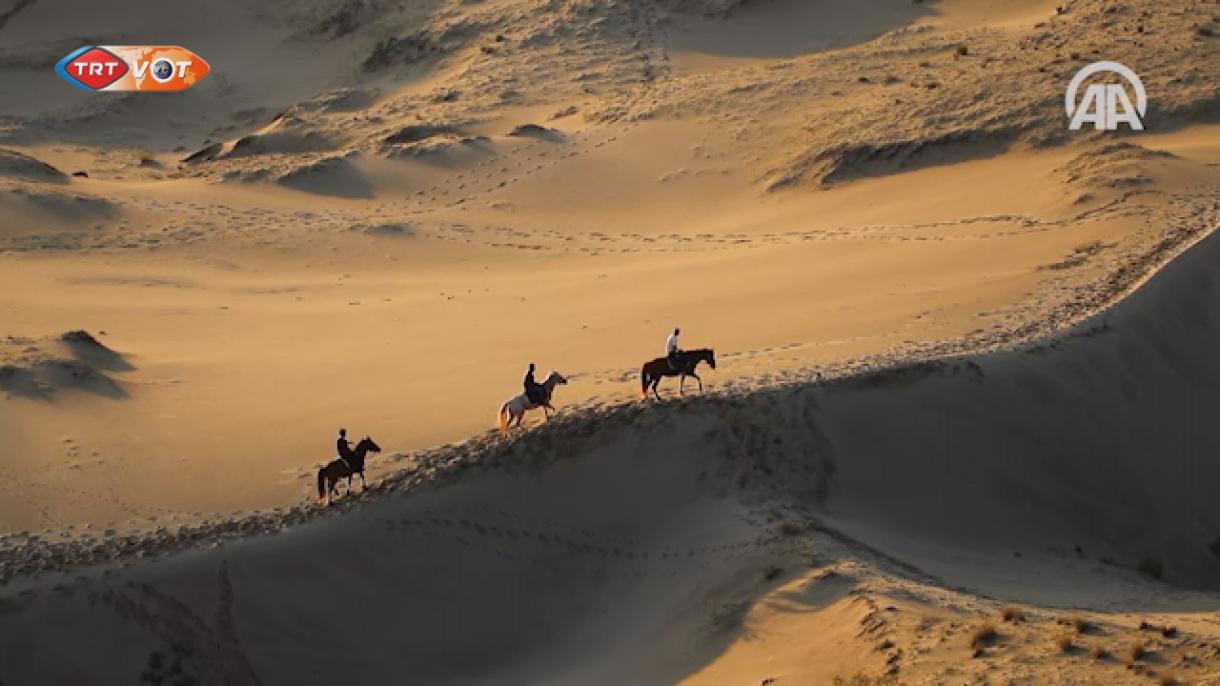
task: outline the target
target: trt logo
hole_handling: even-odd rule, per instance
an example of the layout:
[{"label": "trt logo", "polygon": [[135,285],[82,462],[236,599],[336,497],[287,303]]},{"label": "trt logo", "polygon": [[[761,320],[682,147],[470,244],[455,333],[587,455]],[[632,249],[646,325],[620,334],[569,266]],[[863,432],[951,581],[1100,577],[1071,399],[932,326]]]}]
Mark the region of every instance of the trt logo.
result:
[{"label": "trt logo", "polygon": [[[1097,131],[1116,131],[1121,123],[1125,123],[1134,131],[1144,131],[1142,117],[1146,116],[1148,102],[1145,88],[1141,80],[1133,70],[1117,62],[1104,61],[1091,64],[1078,71],[1069,84],[1065,97],[1065,110],[1071,119],[1070,130],[1078,131],[1087,123],[1092,123]],[[1077,92],[1085,80],[1093,75],[1106,72],[1119,75],[1126,83],[1093,84],[1087,88],[1082,101],[1077,105]],[[1136,94],[1134,107],[1127,91],[1128,84]]]},{"label": "trt logo", "polygon": [[149,91],[156,92],[181,91],[193,85],[209,73],[210,67],[204,59],[184,48],[173,46],[85,46],[64,57],[55,67],[56,72],[75,87],[91,91]]}]

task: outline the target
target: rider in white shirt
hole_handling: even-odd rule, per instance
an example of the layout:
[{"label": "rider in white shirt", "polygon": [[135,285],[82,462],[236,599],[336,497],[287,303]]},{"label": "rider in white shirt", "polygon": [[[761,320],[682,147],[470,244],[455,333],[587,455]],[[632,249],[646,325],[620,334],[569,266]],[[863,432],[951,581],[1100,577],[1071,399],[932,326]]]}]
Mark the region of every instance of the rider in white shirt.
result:
[{"label": "rider in white shirt", "polygon": [[666,357],[672,369],[677,370],[680,368],[681,360],[681,351],[679,347],[679,342],[680,328],[675,328],[672,334],[670,334],[666,341]]}]

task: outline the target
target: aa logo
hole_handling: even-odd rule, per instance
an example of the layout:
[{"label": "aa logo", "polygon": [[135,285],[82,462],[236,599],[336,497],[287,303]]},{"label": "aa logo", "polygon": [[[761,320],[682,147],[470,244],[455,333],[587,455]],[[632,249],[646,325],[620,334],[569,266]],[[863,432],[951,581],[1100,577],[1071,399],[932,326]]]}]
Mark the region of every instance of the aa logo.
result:
[{"label": "aa logo", "polygon": [[123,92],[130,91],[163,92],[181,91],[192,86],[209,73],[210,67],[201,57],[184,48],[173,46],[85,46],[64,57],[55,67],[55,71],[66,80],[81,89],[92,91]]},{"label": "aa logo", "polygon": [[[1114,131],[1118,129],[1120,123],[1127,123],[1134,131],[1142,131],[1144,127],[1142,120],[1147,110],[1147,95],[1141,80],[1131,69],[1119,63],[1107,61],[1092,63],[1080,70],[1072,79],[1066,92],[1065,101],[1066,112],[1071,119],[1070,130],[1079,130],[1087,123],[1092,122],[1096,130]],[[1122,78],[1126,83],[1091,84],[1086,90],[1082,101],[1077,106],[1077,93],[1084,81],[1090,77],[1103,72],[1115,74]],[[1129,85],[1136,95],[1134,107],[1127,91]]]}]

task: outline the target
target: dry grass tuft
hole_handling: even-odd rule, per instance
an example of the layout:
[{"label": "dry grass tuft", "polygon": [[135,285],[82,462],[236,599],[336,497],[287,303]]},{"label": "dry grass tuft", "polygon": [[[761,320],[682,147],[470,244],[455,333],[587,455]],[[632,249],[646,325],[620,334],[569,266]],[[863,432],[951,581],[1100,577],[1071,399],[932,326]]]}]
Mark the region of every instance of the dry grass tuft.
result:
[{"label": "dry grass tuft", "polygon": [[1006,606],[1001,611],[1001,617],[1003,621],[1015,623],[1025,621],[1025,613],[1021,608],[1013,606]]},{"label": "dry grass tuft", "polygon": [[1110,652],[1104,647],[1099,645],[1093,647],[1090,652],[1090,657],[1096,660],[1103,660],[1110,657]]},{"label": "dry grass tuft", "polygon": [[989,622],[975,628],[970,637],[970,645],[972,648],[979,649],[991,644],[997,639],[999,635],[994,624]]},{"label": "dry grass tuft", "polygon": [[833,681],[833,686],[897,686],[898,683],[895,676],[891,675],[872,677],[862,673],[858,673],[853,676],[848,678],[840,676],[836,676]]},{"label": "dry grass tuft", "polygon": [[1054,644],[1060,653],[1068,653],[1074,648],[1074,637],[1070,634],[1064,634],[1055,639]]},{"label": "dry grass tuft", "polygon": [[1124,663],[1129,666],[1130,666],[1143,659],[1146,657],[1147,653],[1146,649],[1142,643],[1134,643],[1129,647],[1124,655]]}]

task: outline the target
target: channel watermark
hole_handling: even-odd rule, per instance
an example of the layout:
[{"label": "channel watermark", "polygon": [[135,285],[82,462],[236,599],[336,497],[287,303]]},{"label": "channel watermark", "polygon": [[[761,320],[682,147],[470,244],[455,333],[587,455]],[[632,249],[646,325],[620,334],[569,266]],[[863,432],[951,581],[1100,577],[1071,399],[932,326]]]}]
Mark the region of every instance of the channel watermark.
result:
[{"label": "channel watermark", "polygon": [[[1069,128],[1073,131],[1081,130],[1086,123],[1092,123],[1097,131],[1116,131],[1124,122],[1134,131],[1144,131],[1143,119],[1146,115],[1148,102],[1145,88],[1140,78],[1134,71],[1122,64],[1110,61],[1099,61],[1086,66],[1077,72],[1069,84],[1065,96],[1065,107],[1067,115],[1071,120]],[[1089,78],[1100,73],[1112,73],[1122,78],[1126,83],[1090,84],[1086,90],[1082,100],[1077,104],[1077,95],[1081,85]],[[1135,98],[1134,105],[1128,93],[1128,86],[1134,91]]]},{"label": "channel watermark", "polygon": [[55,72],[77,88],[94,92],[172,92],[184,90],[192,86],[209,73],[211,67],[200,56],[180,46],[84,46],[64,57],[55,67]]}]

